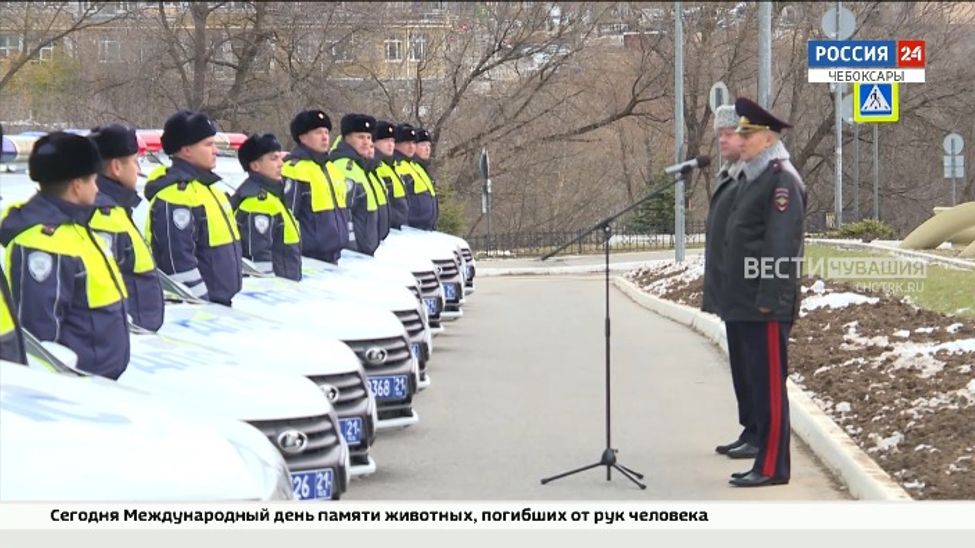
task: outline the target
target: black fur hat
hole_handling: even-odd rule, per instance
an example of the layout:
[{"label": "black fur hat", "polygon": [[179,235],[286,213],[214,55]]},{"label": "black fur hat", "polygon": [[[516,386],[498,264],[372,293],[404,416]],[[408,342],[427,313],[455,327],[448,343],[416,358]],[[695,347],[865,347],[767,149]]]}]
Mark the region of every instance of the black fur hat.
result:
[{"label": "black fur hat", "polygon": [[417,137],[416,130],[410,124],[402,123],[395,127],[395,143],[406,142],[415,142]]},{"label": "black fur hat", "polygon": [[290,123],[290,132],[293,139],[297,144],[301,135],[317,128],[324,127],[331,131],[332,129],[332,124],[330,119],[326,113],[320,110],[307,110],[297,114]]},{"label": "black fur hat", "polygon": [[268,133],[264,134],[252,134],[243,142],[238,151],[238,158],[241,165],[246,172],[250,170],[250,163],[258,159],[267,153],[282,150],[282,146],[273,134]]},{"label": "black fur hat", "polygon": [[111,124],[93,128],[88,136],[95,144],[102,158],[106,160],[125,157],[137,154],[139,150],[138,141],[135,130],[118,124]]},{"label": "black fur hat", "polygon": [[390,122],[382,120],[377,120],[375,129],[373,131],[373,140],[374,142],[382,139],[395,138],[395,126]]},{"label": "black fur hat", "polygon": [[376,125],[376,121],[374,117],[364,114],[353,114],[346,114],[341,120],[341,135],[345,136],[352,133],[368,133],[371,135]]},{"label": "black fur hat", "polygon": [[169,117],[165,123],[161,140],[164,152],[168,155],[172,155],[183,147],[192,145],[216,134],[217,130],[215,124],[205,114],[188,111],[181,111]]},{"label": "black fur hat", "polygon": [[54,132],[39,138],[34,144],[28,162],[30,178],[42,185],[66,182],[77,178],[99,173],[103,164],[98,149],[92,141],[85,137],[63,132]]}]

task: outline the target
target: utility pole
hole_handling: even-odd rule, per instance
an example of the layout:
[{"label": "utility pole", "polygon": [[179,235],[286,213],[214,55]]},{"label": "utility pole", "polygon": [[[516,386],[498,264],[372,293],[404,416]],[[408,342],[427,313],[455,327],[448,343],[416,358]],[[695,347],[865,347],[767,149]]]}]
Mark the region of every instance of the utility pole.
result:
[{"label": "utility pole", "polygon": [[770,109],[771,93],[772,84],[771,79],[771,31],[772,3],[767,1],[758,2],[759,37],[758,52],[758,63],[759,67],[758,78],[758,94],[757,101],[764,109]]},{"label": "utility pole", "polygon": [[[675,58],[675,163],[683,162],[684,134],[683,43],[682,1],[676,0],[675,4],[675,31],[674,36]],[[675,260],[678,264],[684,261],[685,241],[684,196],[685,192],[683,175],[678,174],[675,196]]]}]

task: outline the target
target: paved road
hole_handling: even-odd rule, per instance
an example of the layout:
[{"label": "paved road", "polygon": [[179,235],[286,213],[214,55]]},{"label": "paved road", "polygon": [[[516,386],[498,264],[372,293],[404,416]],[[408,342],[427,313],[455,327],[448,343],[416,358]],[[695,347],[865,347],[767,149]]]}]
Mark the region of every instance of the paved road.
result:
[{"label": "paved road", "polygon": [[642,492],[618,475],[607,483],[604,467],[542,486],[540,478],[596,461],[605,445],[603,390],[602,282],[598,276],[481,278],[462,320],[447,325],[447,332],[438,338],[431,368],[432,386],[417,398],[420,423],[410,429],[381,433],[373,450],[379,469],[375,475],[352,482],[347,499],[577,500],[584,499],[845,499],[803,448],[793,446],[793,482],[787,486],[747,490],[732,488],[726,484],[729,474],[747,467],[750,461],[732,461],[713,453],[713,446],[737,433],[729,374],[716,348],[691,331],[642,309],[612,287],[613,327],[614,446],[620,449],[620,462],[647,475],[648,489]]}]

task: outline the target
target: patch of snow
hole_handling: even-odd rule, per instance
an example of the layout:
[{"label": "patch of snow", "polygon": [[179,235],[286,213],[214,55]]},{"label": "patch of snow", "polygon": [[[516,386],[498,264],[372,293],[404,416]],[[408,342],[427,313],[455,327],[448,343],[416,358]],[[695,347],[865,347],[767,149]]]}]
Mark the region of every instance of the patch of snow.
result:
[{"label": "patch of snow", "polygon": [[826,288],[824,280],[818,280],[812,284],[809,289],[818,295],[822,295],[826,293]]},{"label": "patch of snow", "polygon": [[909,338],[911,333],[909,330],[897,330],[893,335],[893,336],[901,338]]},{"label": "patch of snow", "polygon": [[875,449],[881,451],[887,451],[896,450],[898,444],[902,442],[905,438],[902,433],[896,431],[890,436],[882,439],[877,433],[871,433],[868,437],[875,443]]},{"label": "patch of snow", "polygon": [[911,480],[913,481],[903,483],[903,487],[906,489],[922,489],[925,487],[925,483],[918,480]]},{"label": "patch of snow", "polygon": [[937,329],[934,327],[921,327],[914,330],[917,333],[929,334],[934,332]]},{"label": "patch of snow", "polygon": [[958,332],[964,324],[960,323],[954,323],[945,328],[946,331],[953,334]]},{"label": "patch of snow", "polygon": [[967,384],[966,389],[967,390],[973,395],[975,395],[975,379],[973,379]]},{"label": "patch of snow", "polygon": [[849,413],[852,408],[850,403],[845,401],[839,403],[835,405],[835,410],[840,413]]}]

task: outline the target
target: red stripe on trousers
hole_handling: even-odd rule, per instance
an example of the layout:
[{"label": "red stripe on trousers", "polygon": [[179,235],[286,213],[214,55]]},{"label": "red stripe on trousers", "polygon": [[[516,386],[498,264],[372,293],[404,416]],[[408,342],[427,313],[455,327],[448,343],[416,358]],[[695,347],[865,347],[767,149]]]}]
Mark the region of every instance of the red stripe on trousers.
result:
[{"label": "red stripe on trousers", "polygon": [[782,411],[781,392],[780,333],[778,321],[772,321],[767,323],[767,346],[769,370],[768,380],[769,384],[770,426],[762,472],[763,476],[773,476],[776,468],[777,456],[780,443]]}]

